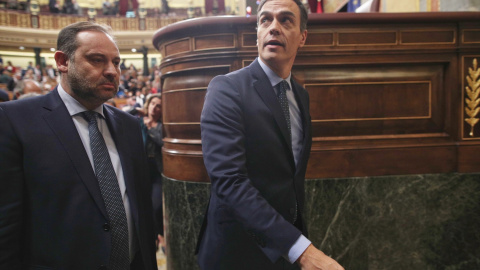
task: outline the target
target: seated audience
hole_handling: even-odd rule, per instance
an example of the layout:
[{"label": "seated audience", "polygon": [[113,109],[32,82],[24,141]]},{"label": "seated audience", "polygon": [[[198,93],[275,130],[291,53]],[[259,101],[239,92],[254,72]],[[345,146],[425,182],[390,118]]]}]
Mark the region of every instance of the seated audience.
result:
[{"label": "seated audience", "polygon": [[28,79],[23,81],[21,82],[23,83],[18,84],[14,91],[14,98],[17,99],[21,99],[40,95],[44,94],[38,82]]}]

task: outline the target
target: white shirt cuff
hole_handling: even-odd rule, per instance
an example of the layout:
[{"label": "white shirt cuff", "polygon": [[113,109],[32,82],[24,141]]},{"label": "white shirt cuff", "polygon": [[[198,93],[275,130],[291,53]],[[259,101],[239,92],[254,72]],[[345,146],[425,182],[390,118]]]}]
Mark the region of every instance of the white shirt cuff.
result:
[{"label": "white shirt cuff", "polygon": [[290,249],[288,252],[288,259],[291,264],[295,263],[300,256],[306,249],[311,243],[312,242],[305,237],[306,236],[301,235],[300,236]]}]

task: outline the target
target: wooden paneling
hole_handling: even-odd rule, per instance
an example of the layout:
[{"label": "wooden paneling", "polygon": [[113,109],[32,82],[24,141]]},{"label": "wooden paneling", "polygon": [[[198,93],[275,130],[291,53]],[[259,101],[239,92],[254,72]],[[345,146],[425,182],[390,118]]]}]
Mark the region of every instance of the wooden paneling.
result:
[{"label": "wooden paneling", "polygon": [[[480,13],[466,13],[362,14],[311,14],[309,18],[307,42],[299,51],[292,70],[293,77],[306,88],[310,96],[310,111],[312,118],[313,145],[306,178],[368,176],[460,172],[480,172],[480,159],[477,154],[480,149],[480,90],[479,50],[480,46]],[[230,72],[250,64],[257,55],[255,18],[210,17],[205,19],[178,23],[158,31],[154,38],[154,44],[165,56],[161,65],[164,94],[164,119],[167,135],[164,151],[166,168],[165,176],[175,179],[189,181],[208,181],[201,159],[201,148],[199,119],[208,82],[216,75]]]},{"label": "wooden paneling", "polygon": [[423,119],[427,119],[431,117],[431,86],[429,81],[419,81],[417,82],[377,82],[347,83],[334,83],[312,84],[306,86],[309,93],[311,102],[317,104],[323,104],[323,106],[314,108],[310,111],[313,122],[355,121],[384,120]]},{"label": "wooden paneling", "polygon": [[216,49],[225,49],[234,48],[235,46],[235,35],[231,34],[220,34],[218,35],[212,35],[197,37],[194,40],[195,50],[197,51],[201,50]]},{"label": "wooden paneling", "polygon": [[369,45],[373,46],[386,45],[391,45],[396,44],[397,40],[397,35],[396,31],[367,31],[363,32],[358,30],[354,32],[342,32],[338,33],[338,43],[340,46],[353,45]]},{"label": "wooden paneling", "polygon": [[305,46],[311,47],[324,46],[330,46],[334,45],[334,34],[331,32],[317,32],[312,31],[308,32],[308,37],[306,41]]},{"label": "wooden paneling", "polygon": [[242,47],[255,47],[256,49],[256,44],[257,40],[256,33],[245,33],[241,36],[243,37],[242,42]]},{"label": "wooden paneling", "polygon": [[401,31],[401,44],[421,44],[423,45],[428,44],[452,44],[456,42],[455,38],[456,38],[456,30],[449,30],[431,29],[429,30],[423,30],[405,31]]},{"label": "wooden paneling", "polygon": [[210,81],[214,76],[227,73],[230,69],[230,65],[214,65],[207,67],[195,67],[195,65],[183,65],[179,64],[175,71],[166,72],[162,78],[163,86],[162,95],[163,107],[163,121],[165,132],[165,143],[163,148],[164,166],[164,174],[174,179],[188,181],[209,181],[203,165],[201,148],[200,131],[200,117],[207,86]]},{"label": "wooden paneling", "polygon": [[190,40],[191,39],[186,38],[184,39],[172,42],[166,45],[165,44],[164,55],[167,56],[171,56],[177,54],[191,51]]},{"label": "wooden paneling", "polygon": [[456,150],[454,146],[432,146],[412,145],[414,146],[391,147],[377,148],[371,147],[367,147],[356,149],[340,149],[332,150],[312,151],[307,170],[308,178],[329,178],[359,176],[374,176],[404,174],[423,174],[427,172],[447,173],[456,171]]},{"label": "wooden paneling", "polygon": [[480,43],[480,29],[473,29],[471,30],[465,30],[461,33],[463,33],[463,37],[462,42],[465,43]]}]

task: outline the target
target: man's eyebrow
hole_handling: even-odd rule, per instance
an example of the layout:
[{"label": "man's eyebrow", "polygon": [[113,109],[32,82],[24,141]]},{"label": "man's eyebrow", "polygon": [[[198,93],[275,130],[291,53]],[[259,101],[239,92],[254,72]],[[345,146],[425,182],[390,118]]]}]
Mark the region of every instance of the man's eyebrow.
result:
[{"label": "man's eyebrow", "polygon": [[105,57],[105,55],[101,53],[97,53],[96,52],[92,53],[88,53],[87,52],[86,57],[99,57],[97,56]]},{"label": "man's eyebrow", "polygon": [[258,16],[260,17],[266,14],[270,14],[271,12],[266,11],[262,11]]},{"label": "man's eyebrow", "polygon": [[[281,15],[286,16],[295,17],[295,15],[292,11],[286,10],[285,11],[281,11],[280,14]],[[269,15],[272,13],[269,11],[262,11],[258,16],[260,17],[264,15]]]}]

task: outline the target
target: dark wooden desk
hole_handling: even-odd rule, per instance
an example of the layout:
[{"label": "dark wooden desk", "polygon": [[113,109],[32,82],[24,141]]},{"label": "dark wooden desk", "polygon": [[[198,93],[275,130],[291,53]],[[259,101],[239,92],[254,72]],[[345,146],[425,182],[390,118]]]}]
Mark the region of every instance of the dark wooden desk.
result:
[{"label": "dark wooden desk", "polygon": [[[368,14],[312,14],[309,18],[307,44],[299,52],[292,71],[294,76],[308,91],[310,96],[314,143],[307,173],[309,179],[320,178],[480,171],[480,124],[473,124],[478,118],[479,67],[477,63],[480,58],[480,13],[374,13]],[[257,56],[255,18],[233,17],[209,17],[175,23],[156,32],[152,41],[164,57],[161,64],[163,91],[163,111],[166,134],[164,152],[165,176],[175,179],[190,181],[208,181],[202,159],[199,120],[206,88],[209,82],[215,75],[224,74],[248,65]],[[467,87],[475,92],[468,99]]]}]

